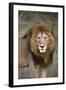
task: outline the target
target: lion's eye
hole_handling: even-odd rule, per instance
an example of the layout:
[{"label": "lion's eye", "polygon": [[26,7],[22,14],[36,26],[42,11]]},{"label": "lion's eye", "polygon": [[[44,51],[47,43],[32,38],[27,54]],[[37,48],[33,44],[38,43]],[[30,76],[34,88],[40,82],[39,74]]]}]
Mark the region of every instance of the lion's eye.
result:
[{"label": "lion's eye", "polygon": [[47,39],[47,37],[43,37],[46,39]]},{"label": "lion's eye", "polygon": [[37,37],[37,39],[40,39],[40,37]]},{"label": "lion's eye", "polygon": [[45,40],[49,39],[46,37],[45,37],[44,36]]}]

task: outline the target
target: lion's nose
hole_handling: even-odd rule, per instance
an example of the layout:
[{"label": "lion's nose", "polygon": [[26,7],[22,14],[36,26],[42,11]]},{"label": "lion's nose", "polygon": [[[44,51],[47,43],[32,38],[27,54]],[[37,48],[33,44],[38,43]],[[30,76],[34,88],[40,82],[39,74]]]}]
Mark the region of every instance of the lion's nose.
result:
[{"label": "lion's nose", "polygon": [[42,48],[45,46],[40,46]]}]

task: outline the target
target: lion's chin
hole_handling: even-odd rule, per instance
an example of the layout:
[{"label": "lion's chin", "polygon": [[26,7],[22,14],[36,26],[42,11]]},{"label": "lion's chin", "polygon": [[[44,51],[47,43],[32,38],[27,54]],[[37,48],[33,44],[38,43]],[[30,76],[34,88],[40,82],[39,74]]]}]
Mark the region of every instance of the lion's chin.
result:
[{"label": "lion's chin", "polygon": [[40,53],[45,53],[46,51],[46,49],[40,49],[40,51],[39,49]]}]

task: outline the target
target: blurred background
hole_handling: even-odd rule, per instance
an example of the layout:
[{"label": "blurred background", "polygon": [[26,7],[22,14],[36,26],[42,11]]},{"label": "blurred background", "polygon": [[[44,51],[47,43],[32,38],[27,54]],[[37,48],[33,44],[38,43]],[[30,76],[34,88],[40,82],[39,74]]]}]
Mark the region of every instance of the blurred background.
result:
[{"label": "blurred background", "polygon": [[[19,22],[18,20],[18,38],[20,38],[26,34],[33,25],[39,23],[43,23],[44,24],[46,22],[50,21],[51,22],[53,27],[53,31],[55,38],[56,43],[55,46],[55,51],[53,57],[53,64],[51,65],[50,66],[48,70],[48,77],[58,77],[58,13],[50,12],[40,12],[26,11],[19,11],[18,18]],[[18,71],[19,69],[19,78],[21,76],[20,73],[21,75],[20,69],[19,67]],[[19,47],[19,44],[18,45]]]}]

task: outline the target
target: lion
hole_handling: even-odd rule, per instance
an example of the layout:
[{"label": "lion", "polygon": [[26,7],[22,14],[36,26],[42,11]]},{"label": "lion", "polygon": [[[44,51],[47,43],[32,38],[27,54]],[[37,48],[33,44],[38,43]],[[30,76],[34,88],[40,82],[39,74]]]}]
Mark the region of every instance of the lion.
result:
[{"label": "lion", "polygon": [[[29,63],[28,63],[30,67],[31,69],[32,67],[32,72],[33,76],[31,77],[47,77],[47,69],[51,63],[53,59],[53,55],[55,47],[55,40],[52,27],[50,24],[36,24],[28,31],[29,32],[25,34],[22,38],[22,39],[26,39],[27,41],[27,45],[26,46],[28,50],[29,51],[27,52],[31,54],[28,54],[29,59],[28,60]],[[39,72],[39,75],[36,74]],[[33,63],[30,63],[31,62]]]}]

